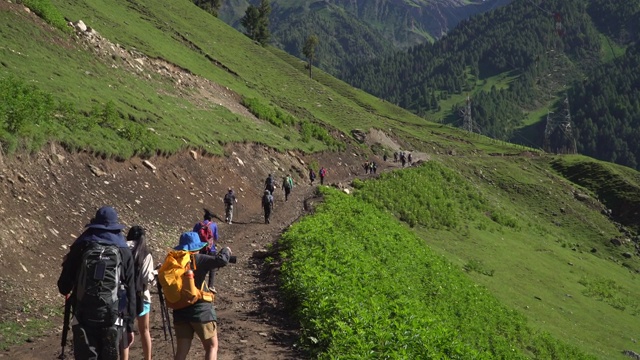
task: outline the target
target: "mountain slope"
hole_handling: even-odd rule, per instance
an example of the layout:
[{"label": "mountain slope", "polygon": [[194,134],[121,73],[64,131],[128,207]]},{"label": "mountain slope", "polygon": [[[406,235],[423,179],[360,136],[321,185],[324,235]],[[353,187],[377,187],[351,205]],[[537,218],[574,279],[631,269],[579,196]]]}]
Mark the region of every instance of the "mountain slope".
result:
[{"label": "mountain slope", "polygon": [[[499,139],[506,139],[540,148],[543,144],[545,120],[547,112],[564,113],[564,100],[566,92],[574,83],[603,71],[629,72],[631,68],[614,70],[609,64],[610,60],[622,54],[624,47],[634,43],[639,38],[637,25],[631,19],[640,14],[640,0],[613,4],[607,1],[586,2],[578,1],[549,1],[541,5],[523,0],[463,22],[447,36],[433,45],[424,45],[380,59],[362,63],[340,76],[346,81],[425,117],[461,126],[462,120],[459,110],[465,106],[466,96],[471,95],[471,112],[474,123],[474,131]],[[638,157],[634,146],[624,139],[620,144],[600,152],[580,138],[579,149],[590,149],[586,153],[604,160],[618,159],[619,163],[636,167],[636,162],[629,156]],[[569,103],[579,130],[586,121],[583,114],[593,111],[580,107],[585,103],[582,96],[572,99],[576,93],[570,92]],[[630,86],[611,92],[613,97],[623,99],[627,91],[635,92],[639,88],[632,81]],[[632,127],[634,116],[624,112],[618,120],[624,123],[624,127]],[[548,151],[563,148],[563,143],[544,148]],[[633,107],[634,100],[622,100],[626,107]],[[601,127],[608,127],[611,120],[603,120]],[[612,156],[615,151],[625,155]]]},{"label": "mountain slope", "polygon": [[[391,0],[374,2],[364,1],[271,1],[270,27],[272,34],[272,43],[297,57],[304,58],[301,50],[305,39],[312,34],[318,35],[320,42],[317,63],[318,67],[334,75],[353,67],[355,60],[364,60],[384,55],[388,51],[404,49],[440,38],[461,21],[469,17],[507,4],[511,0],[471,1],[473,2],[446,0],[428,1],[413,1]],[[237,0],[223,3],[220,14],[221,19],[242,31],[239,21],[250,2]]]},{"label": "mountain slope", "polygon": [[[66,32],[49,26],[19,5],[2,2],[2,63],[0,77],[13,91],[4,92],[0,118],[3,159],[0,231],[3,274],[0,283],[3,323],[0,334],[4,348],[8,334],[29,338],[32,325],[57,316],[56,271],[42,271],[38,264],[56,264],[96,207],[109,202],[117,207],[125,224],[151,224],[158,259],[184,229],[201,217],[202,206],[220,210],[220,196],[230,184],[242,194],[237,223],[220,229],[225,243],[236,249],[241,261],[220,275],[221,358],[297,358],[293,347],[325,351],[311,343],[343,345],[354,358],[372,354],[349,344],[390,344],[384,348],[402,353],[406,332],[388,330],[412,324],[407,319],[423,325],[439,318],[437,332],[421,325],[414,349],[429,343],[434,356],[446,357],[452,354],[519,354],[523,358],[622,358],[621,351],[637,347],[631,337],[636,324],[637,238],[630,228],[637,228],[637,200],[631,195],[640,188],[637,172],[582,157],[553,157],[427,121],[314,69],[314,79],[309,79],[303,62],[275,48],[263,48],[186,1],[94,2],[58,0],[54,3],[69,20],[83,19],[95,31]],[[288,266],[288,254],[270,241],[301,215],[311,213],[320,200],[314,187],[307,185],[307,169],[328,166],[330,185],[356,192],[355,197],[333,191],[339,211],[325,211],[300,226],[305,236],[288,235],[299,240],[323,238],[327,246],[348,246],[354,252],[327,252],[318,241],[300,241],[319,253],[302,261],[337,266],[363,260],[366,265],[292,283],[309,286],[317,296],[355,285],[363,302],[333,310],[334,302],[318,301],[305,313],[294,298],[274,296],[279,273]],[[277,177],[292,172],[297,185],[293,202],[277,204],[275,226],[262,224],[258,200],[264,176],[273,172]],[[378,261],[387,265],[374,268],[375,279],[401,279],[428,285],[425,291],[383,290],[362,272]],[[410,150],[416,161],[429,163],[411,170],[381,159],[381,154]],[[348,185],[366,160],[378,161],[381,170],[399,170]],[[51,353],[57,334],[21,348],[32,359]],[[419,304],[427,294],[435,301],[418,320],[402,304]],[[371,306],[379,299],[398,309],[394,317]],[[171,352],[168,342],[157,341],[158,359]],[[303,322],[328,325],[329,332],[299,327]],[[345,320],[356,322],[363,333],[350,333]],[[392,248],[404,246],[405,256],[396,256]],[[389,242],[381,241],[377,233],[386,229]],[[296,314],[300,318],[280,320],[280,314]],[[385,318],[369,324],[371,312]],[[322,323],[323,315],[332,315],[333,323]],[[358,246],[375,255],[369,261]],[[37,300],[16,294],[42,294]],[[314,230],[313,222],[332,223]],[[436,251],[438,260],[421,256]],[[162,339],[160,326],[155,328],[156,339]],[[393,269],[412,271],[411,277]],[[452,291],[436,291],[446,284]],[[369,332],[383,325],[383,333]],[[291,335],[301,340],[294,347]]]}]

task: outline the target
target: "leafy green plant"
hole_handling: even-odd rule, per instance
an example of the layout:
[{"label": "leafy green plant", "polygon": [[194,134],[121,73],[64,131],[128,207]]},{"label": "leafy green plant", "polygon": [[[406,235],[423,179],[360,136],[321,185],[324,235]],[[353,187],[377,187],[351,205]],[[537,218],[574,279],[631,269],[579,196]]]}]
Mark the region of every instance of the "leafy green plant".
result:
[{"label": "leafy green plant", "polygon": [[358,197],[377,205],[388,209],[411,226],[421,225],[430,228],[438,229],[449,228],[459,228],[463,222],[483,222],[484,218],[480,214],[490,209],[487,200],[458,175],[437,162],[429,162],[419,168],[382,174],[378,180],[365,182],[356,193]]},{"label": "leafy green plant", "polygon": [[330,188],[321,188],[326,201],[318,207],[315,213],[289,228],[280,241],[281,246],[283,291],[301,322],[303,344],[317,359],[354,358],[386,358],[390,359],[441,358],[453,359],[482,358],[526,359],[529,352],[543,354],[540,358],[568,358],[577,359],[590,357],[548,335],[529,328],[522,315],[504,307],[484,289],[472,283],[458,268],[431,251],[423,241],[376,206],[358,197],[348,196]]},{"label": "leafy green plant", "polygon": [[608,304],[616,309],[624,311],[626,307],[636,302],[626,295],[626,291],[613,280],[609,279],[599,278],[589,279],[585,277],[578,282],[585,287],[582,293],[587,296],[595,298]]},{"label": "leafy green plant", "polygon": [[63,31],[68,33],[72,32],[71,28],[67,26],[67,22],[65,21],[64,17],[60,11],[52,4],[50,0],[18,0],[18,2],[23,4],[30,9],[49,24]]},{"label": "leafy green plant", "polygon": [[495,271],[492,269],[493,270],[488,270],[486,269],[486,265],[480,260],[473,259],[469,261],[463,266],[464,270],[468,272],[475,272],[488,276],[493,276]]}]

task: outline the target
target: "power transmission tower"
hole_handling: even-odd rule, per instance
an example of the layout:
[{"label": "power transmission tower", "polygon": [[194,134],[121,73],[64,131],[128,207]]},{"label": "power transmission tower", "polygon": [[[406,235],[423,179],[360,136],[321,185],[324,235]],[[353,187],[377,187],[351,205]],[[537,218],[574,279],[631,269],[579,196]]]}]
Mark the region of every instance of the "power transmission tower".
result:
[{"label": "power transmission tower", "polygon": [[467,96],[465,108],[461,110],[461,114],[463,117],[463,129],[469,132],[473,132],[474,128],[473,121],[471,114],[471,101],[469,96]]},{"label": "power transmission tower", "polygon": [[548,111],[543,143],[543,150],[549,152],[569,154],[573,154],[577,153],[576,140],[573,131],[573,127],[571,119],[570,109],[568,97],[565,97],[564,104],[565,107],[563,116],[559,117],[553,116],[554,112]]}]

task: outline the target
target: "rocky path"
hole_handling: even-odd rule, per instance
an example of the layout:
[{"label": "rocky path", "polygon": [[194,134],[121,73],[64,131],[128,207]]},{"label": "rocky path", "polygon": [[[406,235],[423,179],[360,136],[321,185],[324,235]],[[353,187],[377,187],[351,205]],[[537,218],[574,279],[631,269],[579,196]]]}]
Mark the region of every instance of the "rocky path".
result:
[{"label": "rocky path", "polygon": [[[247,170],[236,172],[233,179],[228,176],[234,172],[228,162],[204,166],[200,165],[190,169],[180,168],[168,169],[174,176],[176,172],[187,170],[194,174],[211,166],[226,169],[227,177],[221,182],[232,181],[239,186],[244,186],[234,217],[234,225],[225,224],[222,220],[221,207],[213,207],[219,223],[220,245],[230,247],[239,260],[218,271],[216,278],[216,305],[219,321],[219,360],[242,359],[260,359],[264,360],[283,359],[305,359],[304,355],[297,350],[295,343],[298,333],[297,325],[279,301],[277,289],[277,272],[264,265],[264,255],[286,228],[306,213],[304,201],[313,198],[318,181],[312,187],[304,178],[296,176],[297,183],[288,202],[284,202],[283,192],[279,188],[275,194],[276,202],[271,224],[264,224],[262,212],[258,200],[262,189],[241,180],[247,178]],[[47,335],[0,353],[0,358],[24,360],[57,358],[60,352],[60,324]],[[327,184],[341,183],[346,185],[354,176],[364,176],[358,159],[335,158],[335,154],[328,154],[326,158],[319,158],[320,163],[334,162]],[[170,340],[165,340],[159,303],[154,291],[152,309],[152,331],[154,360],[172,359],[172,348]],[[149,208],[146,214],[137,214],[143,219],[151,219],[160,211],[160,218],[173,219],[174,234],[186,230],[182,224],[186,219],[177,203],[172,210],[170,200],[169,206],[157,204],[157,208]],[[122,192],[136,194],[139,198],[143,188],[167,185],[171,177],[163,178],[161,173],[148,178],[149,183],[139,181],[139,190]],[[199,341],[193,340],[189,359],[199,359],[203,354]],[[141,359],[142,352],[138,338],[131,349],[131,360]],[[121,177],[131,172],[132,166],[124,164],[117,168],[109,169]],[[184,201],[194,190],[177,186],[181,193],[171,195]],[[166,249],[154,248],[154,260],[158,263],[164,259]],[[384,164],[379,159],[379,172],[399,166],[390,162]],[[55,300],[60,295],[55,295],[55,281],[47,285]],[[73,359],[69,340],[66,353],[68,359]],[[83,172],[81,163],[73,172]],[[52,278],[57,278],[58,268],[53,271]],[[187,159],[177,162],[184,168]],[[139,173],[131,175],[137,179],[141,178]],[[132,203],[133,199],[124,199],[126,203]],[[123,179],[123,183],[131,183],[131,180]],[[61,324],[59,319],[53,323]],[[162,163],[158,166],[169,166]]]}]

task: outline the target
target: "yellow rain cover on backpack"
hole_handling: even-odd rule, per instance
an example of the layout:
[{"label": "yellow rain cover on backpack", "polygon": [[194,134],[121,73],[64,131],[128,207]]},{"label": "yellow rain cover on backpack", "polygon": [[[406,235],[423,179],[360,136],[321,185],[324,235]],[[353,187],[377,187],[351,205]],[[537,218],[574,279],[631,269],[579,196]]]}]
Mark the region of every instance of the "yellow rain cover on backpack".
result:
[{"label": "yellow rain cover on backpack", "polygon": [[195,263],[192,264],[192,253],[185,251],[170,251],[163,264],[158,271],[158,278],[161,284],[167,306],[173,309],[181,309],[189,306],[201,299],[205,301],[212,302],[214,298],[214,294],[208,291],[204,291],[204,281],[202,288],[198,289],[195,284],[193,273],[188,270],[195,270]]}]

